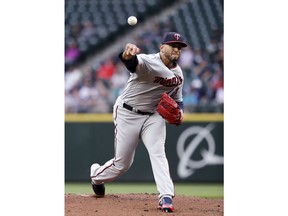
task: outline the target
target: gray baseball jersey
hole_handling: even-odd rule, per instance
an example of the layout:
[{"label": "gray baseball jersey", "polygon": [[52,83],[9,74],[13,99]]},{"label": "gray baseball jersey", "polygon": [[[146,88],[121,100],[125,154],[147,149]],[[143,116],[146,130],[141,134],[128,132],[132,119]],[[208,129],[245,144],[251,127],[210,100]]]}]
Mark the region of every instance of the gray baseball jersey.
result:
[{"label": "gray baseball jersey", "polygon": [[177,64],[175,68],[170,69],[166,67],[160,58],[160,54],[159,53],[155,54],[141,54],[137,55],[138,61],[139,62],[135,72],[130,74],[131,76],[126,85],[120,97],[123,101],[133,107],[142,111],[149,112],[154,112],[156,108],[161,96],[163,92],[172,93],[171,97],[177,102],[182,102],[183,75],[181,68]]},{"label": "gray baseball jersey", "polygon": [[[126,85],[122,93],[117,99],[113,108],[113,116],[115,127],[114,157],[101,166],[96,163],[91,166],[90,173],[92,181],[96,184],[101,184],[112,181],[127,171],[133,163],[135,153],[139,140],[141,139],[148,151],[155,180],[160,197],[165,195],[174,196],[174,186],[170,176],[169,167],[165,152],[166,128],[165,120],[155,111],[162,94],[166,91],[177,102],[182,102],[182,98],[183,76],[182,71],[178,65],[170,69],[166,67],[160,58],[160,53],[155,54],[137,54],[138,62],[135,72],[131,72],[131,76]],[[143,113],[132,111],[131,107]],[[129,104],[128,108],[124,104]]]}]

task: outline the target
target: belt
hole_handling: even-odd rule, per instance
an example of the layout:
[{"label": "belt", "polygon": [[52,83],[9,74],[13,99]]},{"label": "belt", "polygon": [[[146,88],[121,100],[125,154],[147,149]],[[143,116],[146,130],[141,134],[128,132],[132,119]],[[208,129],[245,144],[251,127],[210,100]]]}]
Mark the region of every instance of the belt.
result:
[{"label": "belt", "polygon": [[125,103],[123,103],[123,107],[127,109],[128,110],[133,111],[139,114],[144,115],[150,115],[154,114],[154,113],[139,111],[141,110],[136,109]]}]

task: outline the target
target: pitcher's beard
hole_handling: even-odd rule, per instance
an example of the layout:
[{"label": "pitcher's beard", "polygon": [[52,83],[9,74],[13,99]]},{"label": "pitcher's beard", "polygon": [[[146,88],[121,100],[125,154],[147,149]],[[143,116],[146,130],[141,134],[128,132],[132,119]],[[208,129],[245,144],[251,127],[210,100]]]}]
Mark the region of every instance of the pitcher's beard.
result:
[{"label": "pitcher's beard", "polygon": [[177,55],[171,55],[170,59],[172,62],[176,62],[179,58],[181,56]]}]

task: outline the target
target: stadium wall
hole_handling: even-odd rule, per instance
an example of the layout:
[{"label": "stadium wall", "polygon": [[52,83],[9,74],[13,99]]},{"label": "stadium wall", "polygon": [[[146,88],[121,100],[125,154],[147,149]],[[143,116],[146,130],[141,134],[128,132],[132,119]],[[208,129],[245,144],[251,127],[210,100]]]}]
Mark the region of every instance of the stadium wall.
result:
[{"label": "stadium wall", "polygon": [[[167,125],[166,152],[170,167],[171,178],[176,182],[216,182],[223,183],[224,165],[224,118],[223,114],[186,114],[184,120],[183,124],[179,126]],[[113,157],[114,149],[114,125],[112,121],[112,114],[65,114],[65,182],[90,182],[89,171],[91,164],[96,162],[102,164]],[[128,172],[117,179],[117,181],[124,182],[149,182],[154,181],[152,170],[148,154],[142,142],[140,140],[135,156],[134,162]]]}]

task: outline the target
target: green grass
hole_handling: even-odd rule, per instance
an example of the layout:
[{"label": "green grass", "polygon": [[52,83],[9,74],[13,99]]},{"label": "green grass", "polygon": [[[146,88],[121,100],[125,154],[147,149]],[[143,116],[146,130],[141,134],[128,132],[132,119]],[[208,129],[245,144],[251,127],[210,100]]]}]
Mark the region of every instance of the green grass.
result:
[{"label": "green grass", "polygon": [[[224,198],[224,189],[223,184],[193,183],[174,183],[176,195],[181,195],[201,197],[212,198]],[[114,194],[135,193],[158,193],[156,187],[155,183],[126,183],[112,182],[105,184],[106,190],[106,194]],[[90,183],[65,183],[65,193],[86,194],[94,194]]]}]

